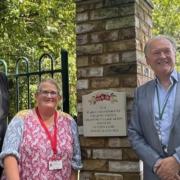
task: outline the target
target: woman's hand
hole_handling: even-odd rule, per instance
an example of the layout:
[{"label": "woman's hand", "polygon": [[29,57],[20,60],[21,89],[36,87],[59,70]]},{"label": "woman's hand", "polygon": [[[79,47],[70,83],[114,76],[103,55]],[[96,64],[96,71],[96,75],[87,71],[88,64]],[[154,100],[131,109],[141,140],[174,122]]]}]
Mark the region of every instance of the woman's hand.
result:
[{"label": "woman's hand", "polygon": [[77,180],[77,171],[76,171],[72,169],[71,174],[70,180]]}]

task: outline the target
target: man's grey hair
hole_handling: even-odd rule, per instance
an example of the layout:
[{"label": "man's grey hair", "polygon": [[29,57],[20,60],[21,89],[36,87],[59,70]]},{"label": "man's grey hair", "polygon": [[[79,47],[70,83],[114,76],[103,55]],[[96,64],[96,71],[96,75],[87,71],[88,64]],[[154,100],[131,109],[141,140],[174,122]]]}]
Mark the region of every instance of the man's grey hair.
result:
[{"label": "man's grey hair", "polygon": [[150,39],[149,39],[144,48],[144,53],[146,57],[149,49],[150,49],[151,43],[152,41],[160,39],[165,39],[169,41],[172,45],[174,52],[176,52],[176,47],[177,49],[176,44],[176,43],[174,39],[175,38],[173,38],[169,36],[163,35],[160,35],[153,37]]}]

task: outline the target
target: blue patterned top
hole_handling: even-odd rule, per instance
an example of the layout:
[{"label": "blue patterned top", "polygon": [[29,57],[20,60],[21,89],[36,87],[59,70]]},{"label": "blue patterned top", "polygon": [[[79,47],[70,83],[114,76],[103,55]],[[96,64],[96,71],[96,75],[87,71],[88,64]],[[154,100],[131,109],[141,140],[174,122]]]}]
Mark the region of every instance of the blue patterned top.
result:
[{"label": "blue patterned top", "polygon": [[[0,154],[0,162],[1,166],[3,166],[3,162],[2,161],[5,156],[10,155],[14,155],[19,161],[20,156],[19,152],[19,148],[23,137],[24,121],[22,117],[23,116],[20,116],[16,115],[11,121],[9,125],[8,126],[5,136],[3,144],[2,151]],[[71,164],[73,169],[77,170],[82,168],[81,155],[80,146],[79,141],[78,130],[76,122],[72,119],[71,122],[71,126],[73,142],[73,156]],[[50,126],[49,130],[50,132],[55,128],[51,127]]]}]

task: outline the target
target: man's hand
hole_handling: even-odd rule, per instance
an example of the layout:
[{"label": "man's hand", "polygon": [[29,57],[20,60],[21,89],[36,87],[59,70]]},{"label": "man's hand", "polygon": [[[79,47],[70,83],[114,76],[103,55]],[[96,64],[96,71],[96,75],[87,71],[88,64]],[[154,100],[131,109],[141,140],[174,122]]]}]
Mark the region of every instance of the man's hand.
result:
[{"label": "man's hand", "polygon": [[180,178],[179,174],[176,174],[175,176],[175,180],[180,180]]},{"label": "man's hand", "polygon": [[155,172],[161,179],[166,180],[175,180],[175,176],[176,178],[180,178],[177,176],[177,172],[178,174],[180,167],[179,169],[179,164],[173,156],[169,157],[168,157],[160,160],[158,164],[157,168],[155,168]]}]

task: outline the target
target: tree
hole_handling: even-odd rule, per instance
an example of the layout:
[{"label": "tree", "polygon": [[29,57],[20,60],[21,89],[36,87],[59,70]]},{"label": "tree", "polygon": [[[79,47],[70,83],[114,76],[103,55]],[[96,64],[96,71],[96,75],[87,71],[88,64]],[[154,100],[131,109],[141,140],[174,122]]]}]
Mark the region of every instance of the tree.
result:
[{"label": "tree", "polygon": [[[40,56],[40,54],[45,52],[49,53],[53,53],[56,58],[59,57],[60,48],[65,48],[69,53],[70,90],[70,108],[72,114],[76,114],[76,83],[75,38],[75,0],[5,0],[1,0],[0,3],[0,59],[6,60],[10,72],[14,71],[15,61],[19,56],[25,56],[29,58],[31,65],[30,69],[34,70],[37,66],[37,60]],[[179,49],[180,47],[180,35],[179,31],[180,27],[180,0],[152,0],[154,5],[153,16],[153,21],[154,25],[153,30],[153,34],[166,34],[172,36],[176,39]],[[180,61],[178,53],[178,63]],[[57,66],[61,66],[58,63]],[[34,89],[36,88],[32,87],[30,88]]]},{"label": "tree", "polygon": [[157,35],[158,34],[163,34],[168,35],[172,37],[176,40],[177,44],[177,70],[180,70],[180,0],[152,0],[154,6],[153,13],[153,34]]},{"label": "tree", "polygon": [[[75,103],[76,100],[75,95],[76,74],[75,69],[75,6],[74,0],[55,0],[51,1],[47,0],[1,0],[0,5],[0,35],[1,33],[0,42],[0,58],[5,60],[8,64],[8,68],[10,72],[14,71],[15,63],[16,59],[21,56],[25,56],[29,58],[31,63],[30,69],[34,70],[37,66],[37,60],[43,52],[53,53],[56,58],[59,57],[60,49],[63,48],[67,50],[69,54],[69,61],[70,83],[70,91],[71,97],[70,101],[71,111],[72,115],[76,112]],[[57,66],[61,66],[58,63]]]}]

